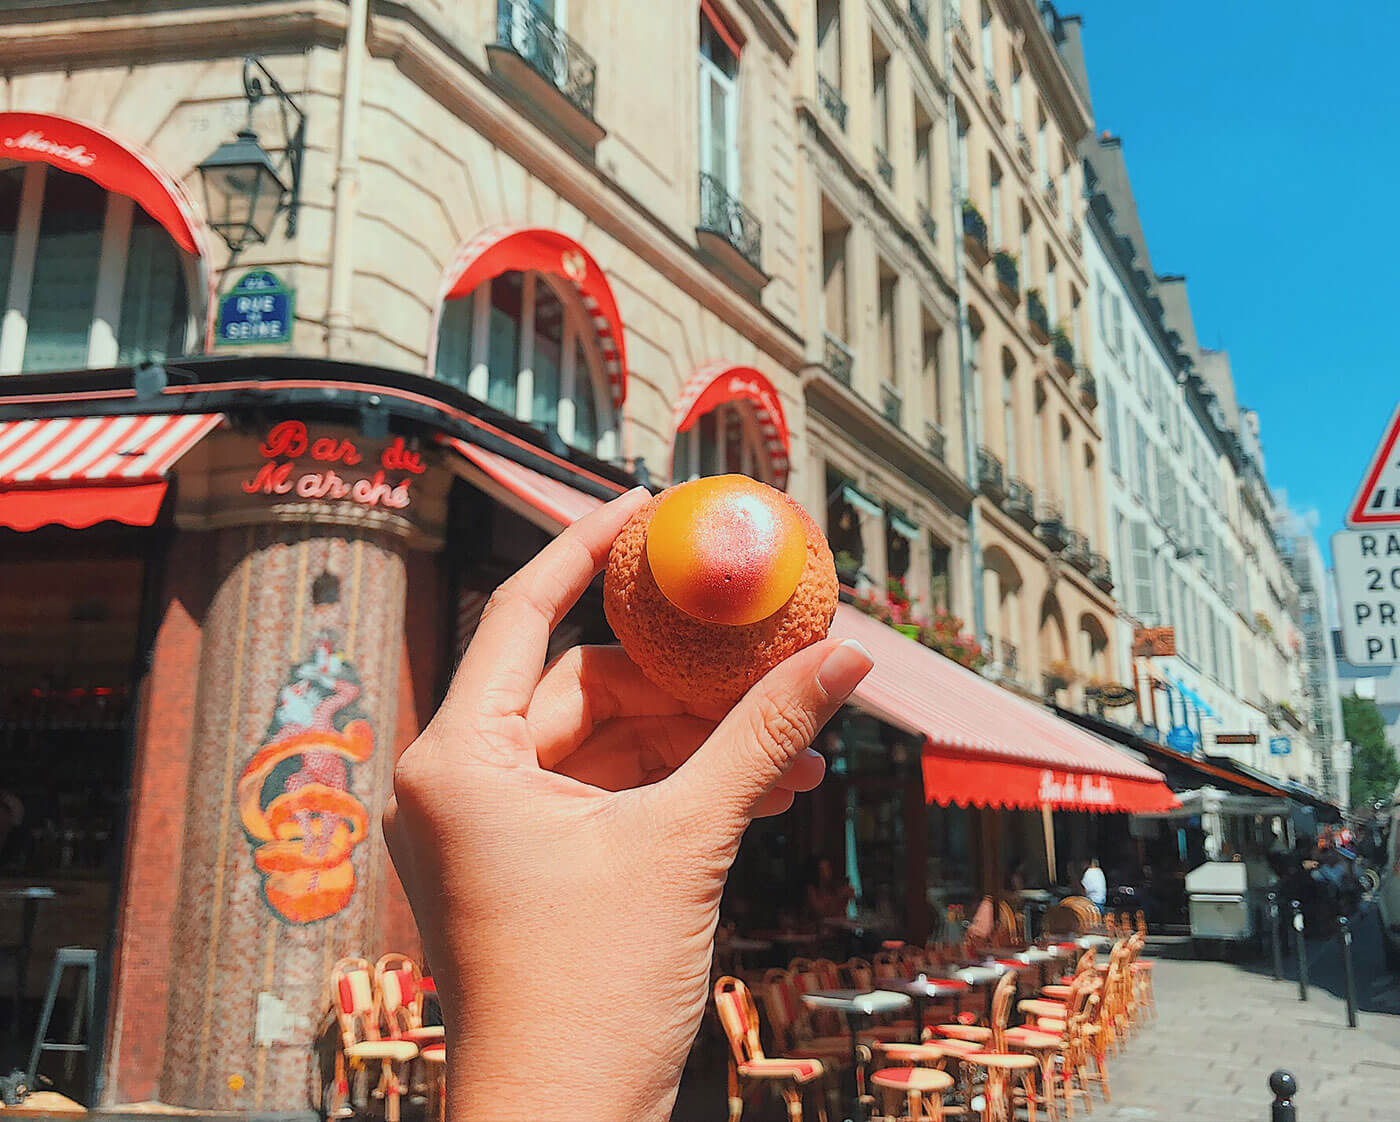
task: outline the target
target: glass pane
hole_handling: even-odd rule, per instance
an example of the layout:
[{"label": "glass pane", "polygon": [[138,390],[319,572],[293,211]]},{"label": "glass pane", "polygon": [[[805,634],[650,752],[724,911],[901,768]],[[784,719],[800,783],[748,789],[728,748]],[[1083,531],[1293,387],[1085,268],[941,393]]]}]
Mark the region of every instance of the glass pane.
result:
[{"label": "glass pane", "polygon": [[436,377],[463,390],[467,389],[467,380],[471,369],[472,335],[476,302],[475,293],[445,302],[439,325]]},{"label": "glass pane", "polygon": [[590,375],[587,354],[581,342],[575,341],[575,426],[574,445],[584,451],[593,452],[596,447],[598,436],[598,425],[596,404],[594,396],[594,384]]},{"label": "glass pane", "polygon": [[708,476],[719,474],[721,470],[719,459],[719,432],[718,427],[719,411],[712,411],[701,417],[697,423],[700,435],[700,460],[699,475]]},{"label": "glass pane", "polygon": [[7,300],[18,217],[18,210],[25,169],[25,164],[0,171],[0,311],[3,311],[3,303]]},{"label": "glass pane", "polygon": [[42,371],[80,368],[86,365],[90,330],[95,304],[96,288],[107,195],[101,187],[84,177],[59,173],[49,169],[31,292],[23,370]]},{"label": "glass pane", "polygon": [[737,74],[738,60],[708,18],[702,14],[700,18],[700,55],[710,62],[722,73],[731,78]]},{"label": "glass pane", "polygon": [[516,388],[520,366],[520,321],[522,313],[524,273],[508,272],[492,280],[488,338],[488,404],[513,415],[517,412]]},{"label": "glass pane", "polygon": [[140,207],[134,207],[118,334],[118,362],[124,364],[150,359],[160,361],[184,352],[188,314],[186,285],[177,249],[164,229]]},{"label": "glass pane", "polygon": [[536,280],[536,291],[533,359],[533,392],[531,420],[536,426],[557,428],[564,329],[564,308],[551,286],[543,280]]},{"label": "glass pane", "polygon": [[708,171],[728,190],[732,189],[730,178],[730,162],[728,146],[728,107],[729,91],[713,75],[709,81],[708,99],[710,104],[709,121],[709,135],[704,142],[709,161]]}]

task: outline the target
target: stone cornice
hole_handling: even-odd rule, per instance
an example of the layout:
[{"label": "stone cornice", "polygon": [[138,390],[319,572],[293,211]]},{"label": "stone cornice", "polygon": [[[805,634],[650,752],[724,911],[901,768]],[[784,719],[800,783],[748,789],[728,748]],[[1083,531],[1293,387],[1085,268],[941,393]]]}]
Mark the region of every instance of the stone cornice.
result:
[{"label": "stone cornice", "polygon": [[780,57],[784,64],[789,63],[796,51],[798,42],[796,33],[772,0],[735,0],[737,6],[746,16],[763,39]]},{"label": "stone cornice", "polygon": [[1023,49],[1031,64],[1036,81],[1056,117],[1068,147],[1074,151],[1080,139],[1093,127],[1093,118],[1076,89],[1060,57],[1056,46],[1042,22],[1035,0],[999,0],[1008,25],[1018,30]]}]

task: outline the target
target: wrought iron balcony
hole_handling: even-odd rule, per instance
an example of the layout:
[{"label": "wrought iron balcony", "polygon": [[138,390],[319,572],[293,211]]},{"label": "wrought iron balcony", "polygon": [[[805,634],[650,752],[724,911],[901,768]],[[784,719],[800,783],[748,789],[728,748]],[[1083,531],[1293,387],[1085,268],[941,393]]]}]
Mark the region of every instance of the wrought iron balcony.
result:
[{"label": "wrought iron balcony", "polygon": [[761,223],[740,201],[729,193],[719,179],[703,171],[700,176],[700,213],[699,230],[715,234],[726,241],[756,270],[761,270]]},{"label": "wrought iron balcony", "polygon": [[1036,521],[1034,493],[1027,481],[1014,477],[1008,477],[1004,507],[1007,512],[1028,528],[1033,529]]},{"label": "wrought iron balcony", "polygon": [[1046,205],[1052,214],[1058,214],[1060,203],[1058,189],[1053,179],[1047,178],[1044,183],[1043,192],[1043,197]]},{"label": "wrought iron balcony", "polygon": [[1075,368],[1079,391],[1084,402],[1091,410],[1098,404],[1098,394],[1096,381],[1087,365],[1079,364]]},{"label": "wrought iron balcony", "polygon": [[882,147],[876,146],[874,150],[877,170],[881,178],[889,187],[893,188],[894,169],[888,155]]},{"label": "wrought iron balcony", "polygon": [[986,445],[980,445],[977,450],[977,463],[978,485],[985,494],[999,499],[1004,494],[1004,479],[1002,462]]},{"label": "wrought iron balcony", "polygon": [[1065,557],[1074,567],[1087,574],[1090,570],[1092,565],[1092,554],[1087,536],[1081,532],[1072,528],[1066,530],[1066,544],[1064,549]]},{"label": "wrought iron balcony", "polygon": [[881,411],[886,420],[898,427],[902,427],[902,415],[903,395],[897,387],[887,382],[881,382]]},{"label": "wrought iron balcony", "polygon": [[940,461],[946,461],[946,435],[942,427],[936,423],[930,421],[925,423],[925,445],[932,456]]},{"label": "wrought iron balcony", "polygon": [[541,10],[528,0],[497,0],[497,46],[508,49],[557,90],[578,110],[589,117],[593,118],[596,89],[596,62]]},{"label": "wrought iron balcony", "polygon": [[1019,299],[1019,278],[1018,265],[1014,256],[1002,249],[993,254],[994,266],[997,280],[1007,298],[1013,301]]},{"label": "wrought iron balcony", "polygon": [[1016,645],[1003,639],[997,642],[997,658],[1003,669],[1004,674],[1014,678],[1019,668],[1019,653]]},{"label": "wrought iron balcony", "polygon": [[1049,341],[1051,331],[1049,322],[1048,313],[1038,289],[1033,288],[1027,291],[1026,302],[1027,319],[1033,335],[1039,343],[1044,343]]},{"label": "wrought iron balcony", "polygon": [[847,105],[839,90],[824,76],[818,75],[818,82],[820,99],[824,108],[843,132],[846,128],[847,112]]},{"label": "wrought iron balcony", "polygon": [[1082,252],[1082,228],[1080,223],[1076,220],[1072,220],[1069,227],[1069,232],[1068,236],[1071,247],[1077,253]]},{"label": "wrought iron balcony", "polygon": [[920,204],[918,209],[920,222],[925,234],[932,243],[937,244],[937,233],[938,229],[936,221],[925,205]]},{"label": "wrought iron balcony", "polygon": [[1042,504],[1037,521],[1037,534],[1050,550],[1058,552],[1066,547],[1068,538],[1062,510],[1056,504],[1047,502]]},{"label": "wrought iron balcony", "polygon": [[908,10],[910,19],[916,31],[921,39],[927,42],[929,35],[928,0],[909,0]]},{"label": "wrought iron balcony", "polygon": [[967,249],[980,263],[984,263],[988,256],[987,226],[983,216],[970,201],[964,201],[962,209],[963,227]]},{"label": "wrought iron balcony", "polygon": [[989,69],[984,71],[984,82],[988,98],[989,106],[995,116],[1000,120],[1005,121],[1005,113],[1001,91],[993,72]]},{"label": "wrought iron balcony", "polygon": [[1029,170],[1034,167],[1032,145],[1022,125],[1016,125],[1016,143],[1018,155],[1025,167]]},{"label": "wrought iron balcony", "polygon": [[827,371],[839,382],[848,387],[851,385],[854,356],[852,352],[842,340],[827,332],[824,336],[824,365]]},{"label": "wrought iron balcony", "polygon": [[1106,592],[1112,591],[1114,584],[1109,561],[1104,555],[1094,552],[1091,556],[1091,564],[1088,575],[1093,583],[1102,590]]}]

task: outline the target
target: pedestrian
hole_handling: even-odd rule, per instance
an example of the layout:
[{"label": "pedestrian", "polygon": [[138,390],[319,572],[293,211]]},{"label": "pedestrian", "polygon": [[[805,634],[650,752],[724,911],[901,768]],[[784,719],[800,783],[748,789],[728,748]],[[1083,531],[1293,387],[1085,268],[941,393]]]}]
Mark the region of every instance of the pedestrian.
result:
[{"label": "pedestrian", "polygon": [[1098,857],[1092,858],[1081,879],[1081,886],[1085,896],[1101,910],[1106,906],[1107,898],[1107,891],[1106,878],[1101,868]]},{"label": "pedestrian", "polygon": [[[726,876],[751,818],[781,813],[822,779],[825,759],[809,745],[873,665],[861,645],[826,638],[774,667],[728,714],[691,711],[650,683],[619,647],[576,647],[545,667],[549,635],[602,569],[616,534],[649,497],[640,487],[573,524],[494,593],[437,714],[399,759],[383,829],[433,967],[449,1041],[447,1117],[471,1120],[496,1115],[502,1103],[529,1103],[531,1117],[666,1122],[708,998],[713,938]],[[534,1062],[521,1062],[521,1041],[568,1041]]]}]

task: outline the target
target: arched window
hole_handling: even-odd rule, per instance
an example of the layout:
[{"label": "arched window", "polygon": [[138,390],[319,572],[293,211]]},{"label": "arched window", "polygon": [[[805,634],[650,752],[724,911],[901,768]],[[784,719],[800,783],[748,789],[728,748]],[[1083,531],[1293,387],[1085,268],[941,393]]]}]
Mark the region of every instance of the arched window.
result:
[{"label": "arched window", "polygon": [[1022,625],[1022,579],[1016,566],[1007,553],[998,547],[991,547],[984,551],[984,608],[992,657],[1001,664],[1003,674],[1011,678],[1017,677],[1020,668],[1023,636]]},{"label": "arched window", "polygon": [[4,301],[0,343],[0,374],[49,371],[157,361],[185,353],[195,336],[192,259],[178,248],[166,230],[130,197],[109,192],[93,180],[39,163],[0,163],[0,301]]},{"label": "arched window", "polygon": [[745,474],[784,490],[791,462],[788,431],[778,394],[771,381],[755,368],[718,361],[700,365],[683,383],[673,407],[675,438],[672,456],[672,477],[676,482],[721,474]]},{"label": "arched window", "polygon": [[435,375],[496,408],[544,430],[556,433],[566,444],[608,460],[616,454],[615,424],[594,330],[578,296],[567,282],[552,274],[533,271],[507,271],[485,281],[464,296],[444,301],[438,332]]},{"label": "arched window", "polygon": [[676,435],[674,475],[677,482],[713,475],[742,474],[773,484],[768,456],[752,410],[745,402],[721,404],[703,415],[688,431]]},{"label": "arched window", "polygon": [[1086,613],[1081,617],[1079,640],[1080,645],[1079,658],[1080,664],[1087,669],[1091,677],[1107,680],[1110,673],[1110,667],[1108,661],[1108,639],[1103,625],[1096,617]]}]

